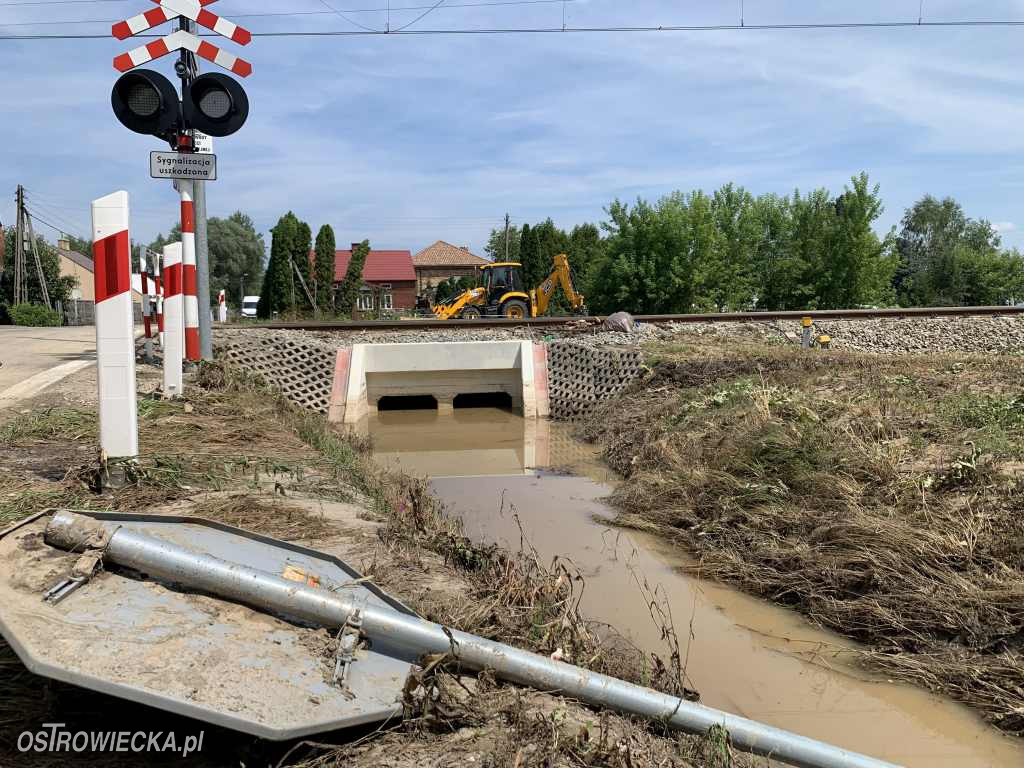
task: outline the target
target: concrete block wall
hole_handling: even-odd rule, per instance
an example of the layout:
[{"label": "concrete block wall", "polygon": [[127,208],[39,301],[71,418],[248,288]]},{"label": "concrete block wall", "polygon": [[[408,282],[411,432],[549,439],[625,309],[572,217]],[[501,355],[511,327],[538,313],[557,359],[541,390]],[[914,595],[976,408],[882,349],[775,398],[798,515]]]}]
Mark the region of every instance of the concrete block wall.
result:
[{"label": "concrete block wall", "polygon": [[641,350],[633,347],[595,347],[585,343],[570,340],[554,342],[549,345],[547,354],[550,417],[559,421],[576,421],[585,417],[600,403],[620,393],[640,374],[643,363]]},{"label": "concrete block wall", "polygon": [[337,352],[333,346],[281,336],[233,336],[226,338],[215,337],[217,358],[260,376],[266,383],[276,388],[293,403],[313,411],[326,414],[331,402],[333,374]]},{"label": "concrete block wall", "polygon": [[[362,417],[368,404],[367,374],[420,369],[427,371],[462,370],[462,366],[471,364],[503,374],[503,368],[516,373],[517,401],[527,419],[549,417],[563,422],[584,419],[599,403],[620,393],[641,373],[642,353],[635,347],[603,347],[572,340],[533,345],[528,342],[466,343],[447,345],[364,345],[338,349],[336,345],[279,334],[219,334],[215,337],[217,357],[258,375],[293,402],[312,411],[329,414],[331,422],[353,422]],[[484,378],[465,388],[470,391],[503,390],[505,386],[482,386]],[[371,349],[373,361],[365,359]]]}]

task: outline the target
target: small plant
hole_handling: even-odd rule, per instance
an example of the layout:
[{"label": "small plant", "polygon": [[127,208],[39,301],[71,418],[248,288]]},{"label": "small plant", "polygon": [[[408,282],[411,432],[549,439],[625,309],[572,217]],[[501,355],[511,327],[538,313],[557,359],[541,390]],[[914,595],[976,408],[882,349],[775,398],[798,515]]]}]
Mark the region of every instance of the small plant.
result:
[{"label": "small plant", "polygon": [[1024,427],[1024,398],[1017,396],[1011,397],[981,394],[965,394],[954,399],[948,403],[947,409],[953,419],[960,425],[967,428],[1003,427],[1007,428]]},{"label": "small plant", "polygon": [[59,327],[61,323],[60,315],[55,310],[49,309],[41,305],[29,304],[19,304],[8,307],[7,311],[13,324],[17,326],[34,327]]}]

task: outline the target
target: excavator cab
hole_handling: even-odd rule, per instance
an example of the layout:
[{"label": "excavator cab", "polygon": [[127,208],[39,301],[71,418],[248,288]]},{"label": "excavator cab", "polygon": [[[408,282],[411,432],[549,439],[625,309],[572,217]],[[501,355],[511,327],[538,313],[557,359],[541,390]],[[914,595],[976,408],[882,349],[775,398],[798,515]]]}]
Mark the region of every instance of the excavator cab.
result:
[{"label": "excavator cab", "polygon": [[511,262],[486,265],[480,268],[483,272],[481,284],[484,289],[485,304],[480,310],[486,316],[522,319],[531,316],[531,304],[529,295],[525,290],[521,264]]}]

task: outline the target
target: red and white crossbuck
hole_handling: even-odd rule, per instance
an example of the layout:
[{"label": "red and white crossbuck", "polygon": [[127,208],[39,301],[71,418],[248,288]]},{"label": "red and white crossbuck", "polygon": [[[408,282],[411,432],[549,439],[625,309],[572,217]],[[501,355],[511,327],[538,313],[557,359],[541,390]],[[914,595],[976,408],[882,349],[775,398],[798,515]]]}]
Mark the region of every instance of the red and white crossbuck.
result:
[{"label": "red and white crossbuck", "polygon": [[[251,32],[206,10],[204,6],[212,4],[216,0],[152,0],[159,7],[112,25],[112,33],[117,39],[123,40],[178,17],[185,17],[241,45],[247,45],[252,39]],[[123,72],[173,52],[185,49],[242,77],[248,77],[252,72],[252,64],[231,54],[187,31],[179,30],[114,58],[114,67]]]}]

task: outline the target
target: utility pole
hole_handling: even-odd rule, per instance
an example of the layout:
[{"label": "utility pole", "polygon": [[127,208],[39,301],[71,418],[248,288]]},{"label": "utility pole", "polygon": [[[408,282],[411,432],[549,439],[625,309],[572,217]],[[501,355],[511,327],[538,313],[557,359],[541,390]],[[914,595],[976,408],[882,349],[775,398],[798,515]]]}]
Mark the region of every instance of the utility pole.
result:
[{"label": "utility pole", "polygon": [[25,279],[24,258],[25,231],[24,226],[24,188],[19,183],[16,193],[16,234],[13,301],[14,306],[25,302],[26,297],[22,295],[23,284]]},{"label": "utility pole", "polygon": [[[210,279],[205,181],[193,180],[193,201],[195,220],[196,292],[197,296],[200,357],[208,360],[212,359],[212,325],[210,311]],[[181,52],[179,74],[182,80],[182,96],[184,100],[186,90],[199,74],[198,60],[192,52],[183,49]],[[179,29],[193,33],[198,32],[198,25],[182,15],[179,19]],[[195,151],[194,134],[191,151]]]},{"label": "utility pole", "polygon": [[203,360],[213,360],[211,311],[210,306],[210,277],[206,197],[206,182],[198,179],[195,183],[195,192],[194,199],[196,220],[195,224],[197,269],[197,286],[199,313],[200,352]]},{"label": "utility pole", "polygon": [[505,220],[505,261],[508,262],[509,261],[510,233],[510,217],[508,213],[506,213]]},{"label": "utility pole", "polygon": [[[52,304],[50,300],[47,283],[39,254],[37,241],[31,220],[26,211],[23,211],[23,214],[28,234],[37,274],[37,278],[42,302],[48,309],[52,310]],[[27,284],[24,292],[27,300]],[[24,264],[22,268],[24,272]]]}]

